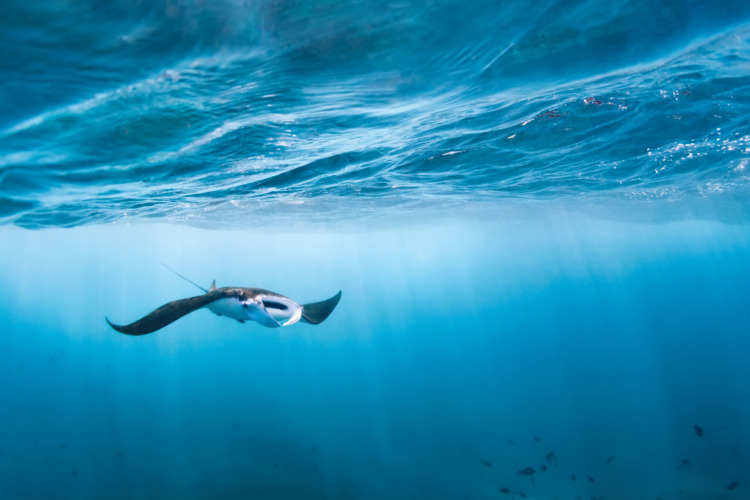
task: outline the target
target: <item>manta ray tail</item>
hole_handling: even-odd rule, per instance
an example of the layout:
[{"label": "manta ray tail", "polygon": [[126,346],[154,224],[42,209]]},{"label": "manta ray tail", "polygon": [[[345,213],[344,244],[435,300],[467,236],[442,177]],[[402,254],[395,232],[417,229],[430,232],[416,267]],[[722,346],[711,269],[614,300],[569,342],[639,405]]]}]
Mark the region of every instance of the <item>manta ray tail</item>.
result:
[{"label": "manta ray tail", "polygon": [[[175,270],[166,264],[167,263],[162,262],[162,265],[175,274],[179,277],[195,286],[205,292],[208,293],[209,290],[207,290],[179,273]],[[215,286],[215,281],[214,284]]]},{"label": "manta ray tail", "polygon": [[144,317],[128,325],[117,325],[110,322],[108,318],[105,318],[110,326],[118,332],[129,335],[143,335],[151,333],[164,327],[182,317],[212,302],[218,298],[213,294],[208,293],[204,295],[173,301],[166,304],[160,307]]},{"label": "manta ray tail", "polygon": [[316,325],[322,322],[330,315],[341,299],[342,292],[340,290],[336,295],[324,301],[302,305],[302,321],[311,324]]}]

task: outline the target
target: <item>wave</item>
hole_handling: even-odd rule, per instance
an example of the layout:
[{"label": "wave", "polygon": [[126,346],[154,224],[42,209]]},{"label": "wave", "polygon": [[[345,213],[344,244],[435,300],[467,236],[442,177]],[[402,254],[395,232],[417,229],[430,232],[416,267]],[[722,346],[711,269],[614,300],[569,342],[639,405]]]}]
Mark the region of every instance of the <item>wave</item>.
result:
[{"label": "wave", "polygon": [[535,206],[544,211],[551,200],[569,206],[614,205],[625,211],[640,203],[678,204],[690,215],[709,204],[734,214],[747,211],[750,126],[745,118],[750,110],[750,7],[743,2],[677,4],[670,2],[602,2],[539,1],[534,8],[512,4],[441,2],[290,2],[153,4],[133,10],[131,2],[83,3],[64,13],[51,3],[34,16],[31,7],[12,1],[0,26],[6,34],[0,45],[2,70],[0,133],[0,221],[32,228],[147,219],[230,226],[298,220],[358,220],[428,211],[451,212],[458,208]]}]

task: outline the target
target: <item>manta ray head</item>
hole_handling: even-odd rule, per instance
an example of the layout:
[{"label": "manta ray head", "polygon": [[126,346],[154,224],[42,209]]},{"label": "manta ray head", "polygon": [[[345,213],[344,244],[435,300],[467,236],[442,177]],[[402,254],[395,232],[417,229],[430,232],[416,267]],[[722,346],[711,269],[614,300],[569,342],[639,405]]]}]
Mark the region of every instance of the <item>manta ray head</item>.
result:
[{"label": "manta ray head", "polygon": [[237,293],[214,301],[206,307],[216,314],[235,319],[242,322],[250,320],[267,327],[278,327],[291,325],[299,321],[302,315],[302,307],[286,297],[262,294],[249,294],[239,290]]},{"label": "manta ray head", "polygon": [[280,297],[263,295],[259,295],[260,303],[265,313],[280,326],[287,326],[296,323],[301,319],[302,313],[302,307],[297,303],[285,297]]},{"label": "manta ray head", "polygon": [[237,297],[238,305],[242,308],[241,315],[245,315],[247,319],[258,322],[264,326],[273,328],[283,326],[271,313],[265,306],[263,302],[259,297],[249,298],[241,296]]}]

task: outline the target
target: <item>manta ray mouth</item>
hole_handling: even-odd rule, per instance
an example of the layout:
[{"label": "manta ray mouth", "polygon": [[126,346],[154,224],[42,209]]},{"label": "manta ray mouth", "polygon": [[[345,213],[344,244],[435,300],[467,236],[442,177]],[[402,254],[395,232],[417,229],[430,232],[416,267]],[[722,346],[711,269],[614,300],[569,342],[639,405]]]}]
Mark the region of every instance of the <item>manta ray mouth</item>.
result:
[{"label": "manta ray mouth", "polygon": [[263,304],[266,309],[270,309],[268,308],[284,311],[288,309],[288,306],[282,303],[269,300],[262,300]]}]

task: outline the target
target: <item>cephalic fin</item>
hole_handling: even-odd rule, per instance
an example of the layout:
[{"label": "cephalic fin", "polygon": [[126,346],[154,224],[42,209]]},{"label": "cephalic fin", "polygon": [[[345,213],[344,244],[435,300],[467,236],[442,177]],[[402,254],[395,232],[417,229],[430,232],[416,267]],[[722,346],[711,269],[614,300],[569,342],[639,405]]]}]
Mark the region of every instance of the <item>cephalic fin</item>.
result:
[{"label": "cephalic fin", "polygon": [[261,314],[255,316],[253,319],[260,324],[266,327],[272,328],[276,328],[282,326],[275,318],[273,318],[265,307],[261,307]]}]

